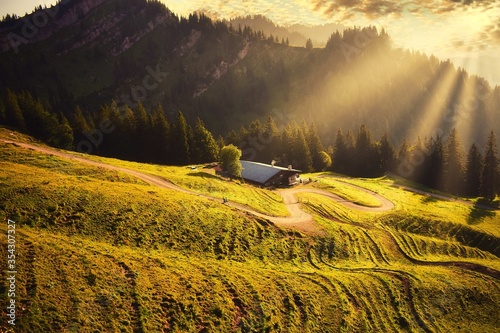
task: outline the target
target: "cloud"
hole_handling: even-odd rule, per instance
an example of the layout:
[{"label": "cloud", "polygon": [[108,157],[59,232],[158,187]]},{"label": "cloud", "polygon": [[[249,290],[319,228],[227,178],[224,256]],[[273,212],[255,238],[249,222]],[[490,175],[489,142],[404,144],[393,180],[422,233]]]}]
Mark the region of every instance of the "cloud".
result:
[{"label": "cloud", "polygon": [[500,22],[495,23],[497,24],[493,24],[486,26],[483,32],[481,37],[486,41],[490,42],[491,44],[500,45]]},{"label": "cloud", "polygon": [[441,14],[469,8],[491,8],[496,2],[496,0],[308,0],[300,1],[304,5],[309,1],[309,7],[313,10],[321,13],[327,17],[333,17],[338,16],[342,17],[360,14],[370,18],[375,18],[392,14],[395,15],[400,15],[405,12],[414,13],[421,13],[425,12],[437,14]]},{"label": "cloud", "polygon": [[499,22],[486,25],[479,31],[468,37],[466,36],[456,36],[450,40],[447,46],[452,50],[473,53],[480,52],[488,50],[500,48],[500,22]]}]

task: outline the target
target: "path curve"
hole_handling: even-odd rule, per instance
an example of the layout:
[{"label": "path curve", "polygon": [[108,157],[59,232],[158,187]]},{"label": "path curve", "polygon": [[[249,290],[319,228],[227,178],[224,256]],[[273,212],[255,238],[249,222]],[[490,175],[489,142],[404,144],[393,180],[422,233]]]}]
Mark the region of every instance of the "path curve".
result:
[{"label": "path curve", "polygon": [[[280,190],[279,192],[290,214],[288,217],[276,217],[258,212],[248,206],[234,202],[228,202],[227,205],[237,209],[268,220],[278,225],[289,227],[311,233],[322,233],[319,227],[315,222],[313,216],[303,210],[295,195],[298,193],[312,193],[322,195],[331,199],[340,204],[352,209],[367,212],[382,212],[391,210],[395,207],[393,203],[384,197],[374,192],[353,184],[346,184],[373,196],[381,202],[381,207],[371,207],[363,206],[347,200],[339,196],[324,190],[309,188],[295,188]],[[211,200],[221,201],[221,199],[206,195],[182,188],[163,178],[131,169],[116,166],[80,157],[51,148],[32,144],[9,140],[0,139],[3,143],[12,144],[27,149],[31,149],[43,153],[111,170],[122,172],[133,176],[145,182],[158,187],[169,189],[205,198]]]},{"label": "path curve", "polygon": [[[312,216],[301,209],[300,204],[296,199],[295,194],[300,193],[314,193],[326,196],[331,198],[337,202],[351,208],[366,211],[386,211],[394,208],[394,204],[382,196],[376,193],[353,184],[349,185],[372,195],[382,202],[382,206],[374,208],[362,206],[348,201],[332,193],[317,189],[305,188],[295,188],[279,191],[283,198],[284,202],[290,213],[291,217],[275,217],[257,212],[249,207],[241,204],[231,202],[226,204],[232,207],[252,214],[259,217],[269,220],[275,224],[289,227],[310,233],[322,233],[322,231],[314,221]],[[180,187],[160,177],[125,168],[94,161],[79,157],[50,148],[15,141],[0,139],[0,141],[10,144],[48,154],[112,170],[123,172],[136,177],[152,185],[202,197],[212,200],[220,201],[220,199],[205,195],[200,194]],[[447,261],[439,262],[429,262],[420,260],[413,258],[403,251],[396,239],[390,232],[387,231],[405,258],[411,262],[418,265],[435,266],[453,266],[478,272],[495,278],[500,280],[500,271],[476,263]],[[309,258],[311,263],[313,259]]]}]

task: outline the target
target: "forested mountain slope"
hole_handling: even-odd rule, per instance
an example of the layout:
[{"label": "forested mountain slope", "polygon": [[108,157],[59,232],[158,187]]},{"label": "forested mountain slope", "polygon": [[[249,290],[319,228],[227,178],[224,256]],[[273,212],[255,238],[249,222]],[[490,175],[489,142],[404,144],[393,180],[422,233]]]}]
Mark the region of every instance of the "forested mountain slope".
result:
[{"label": "forested mountain slope", "polygon": [[0,64],[2,90],[27,91],[43,99],[59,112],[63,112],[70,121],[77,105],[90,113],[96,113],[102,105],[114,99],[120,107],[127,104],[133,108],[139,100],[150,109],[159,103],[171,118],[181,110],[192,123],[199,116],[211,131],[222,134],[248,124],[257,117],[272,115],[285,125],[291,120],[314,121],[325,144],[331,144],[338,128],[354,130],[367,123],[377,138],[385,131],[398,143],[404,138],[414,141],[417,136],[430,137],[437,131],[447,135],[454,126],[465,136],[465,145],[484,142],[487,131],[496,130],[500,121],[500,90],[490,86],[484,79],[469,75],[449,62],[415,52],[392,48],[389,34],[371,27],[350,29],[332,35],[325,48],[293,47],[245,27],[228,26],[199,14],[180,19],[156,1],[91,0],[62,1],[56,8],[38,10],[24,19],[9,18],[2,22],[0,30],[3,51]]}]

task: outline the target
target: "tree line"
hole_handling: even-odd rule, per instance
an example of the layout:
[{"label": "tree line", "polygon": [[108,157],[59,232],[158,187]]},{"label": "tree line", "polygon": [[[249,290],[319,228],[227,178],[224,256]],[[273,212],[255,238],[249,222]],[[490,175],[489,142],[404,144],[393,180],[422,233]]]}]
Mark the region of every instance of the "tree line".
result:
[{"label": "tree line", "polygon": [[332,170],[352,176],[371,177],[379,176],[388,172],[392,172],[429,187],[456,195],[462,195],[474,197],[483,196],[492,200],[500,191],[500,170],[496,138],[493,130],[488,136],[484,149],[480,149],[473,143],[466,154],[457,130],[453,129],[447,138],[438,135],[423,140],[419,138],[411,145],[404,139],[396,150],[386,134],[378,141],[374,141],[369,130],[363,125],[359,130],[356,137],[349,131],[345,134],[339,129],[333,150],[333,157]]},{"label": "tree line", "polygon": [[472,144],[466,154],[456,129],[452,130],[449,136],[445,138],[439,135],[422,140],[418,138],[412,145],[405,139],[396,149],[386,133],[378,141],[374,140],[370,130],[363,124],[356,133],[349,131],[345,133],[339,128],[334,142],[325,148],[314,123],[309,124],[293,122],[279,130],[271,116],[263,125],[257,119],[247,127],[243,126],[239,131],[231,131],[226,138],[226,142],[239,147],[242,151],[243,158],[270,164],[273,160],[279,165],[286,166],[290,165],[305,172],[328,170],[355,177],[378,177],[390,172],[432,188],[453,194],[473,197],[482,196],[493,200],[500,191],[500,163],[494,131],[489,134],[484,149]]},{"label": "tree line", "polygon": [[188,124],[182,112],[178,112],[175,118],[170,120],[166,116],[160,104],[148,112],[140,102],[133,109],[127,106],[119,108],[114,101],[101,107],[98,112],[90,113],[77,106],[72,114],[67,117],[63,114],[55,111],[49,103],[33,97],[27,92],[15,93],[9,90],[0,101],[0,124],[12,127],[54,146],[67,149],[74,149],[81,152],[136,161],[176,165],[183,165],[217,161],[221,144],[217,143],[211,132],[207,130],[202,120],[198,118],[193,126]]},{"label": "tree line", "polygon": [[466,154],[456,128],[445,138],[439,135],[422,140],[418,138],[412,145],[404,139],[397,149],[385,133],[378,141],[373,139],[371,132],[365,125],[361,126],[356,134],[338,129],[334,143],[325,148],[314,123],[297,123],[293,121],[279,129],[271,115],[263,124],[258,120],[253,121],[248,127],[242,126],[239,131],[232,130],[224,140],[220,135],[217,140],[205,126],[202,120],[198,118],[193,126],[188,123],[182,112],[178,112],[174,118],[169,120],[160,104],[148,111],[140,102],[133,108],[128,106],[120,107],[113,101],[104,105],[96,112],[90,113],[77,106],[72,114],[67,116],[54,110],[49,103],[33,96],[27,92],[15,93],[8,90],[0,100],[0,124],[12,127],[54,146],[83,152],[135,161],[175,165],[194,164],[217,161],[222,147],[231,143],[242,150],[242,159],[293,167],[308,172],[328,170],[356,177],[376,177],[392,172],[426,186],[458,195],[481,196],[492,199],[500,192],[500,169],[496,138],[493,131],[489,134],[484,149],[472,144]]}]

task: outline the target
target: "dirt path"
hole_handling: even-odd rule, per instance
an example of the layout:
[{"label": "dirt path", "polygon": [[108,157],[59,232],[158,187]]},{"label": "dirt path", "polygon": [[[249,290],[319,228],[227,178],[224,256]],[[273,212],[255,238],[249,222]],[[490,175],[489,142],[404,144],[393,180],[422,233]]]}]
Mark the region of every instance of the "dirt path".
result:
[{"label": "dirt path", "polygon": [[[268,220],[280,226],[291,228],[311,234],[324,234],[319,225],[315,223],[314,218],[302,209],[296,197],[297,193],[313,193],[325,196],[347,207],[361,211],[374,212],[381,212],[390,210],[394,208],[394,204],[382,196],[376,193],[355,185],[346,183],[346,184],[373,196],[381,202],[381,206],[376,208],[362,206],[346,200],[332,193],[317,189],[311,188],[295,188],[283,190],[279,192],[283,198],[284,203],[290,213],[290,217],[275,217],[260,213],[247,206],[241,204],[230,202],[225,204],[234,208]],[[53,149],[30,144],[0,139],[3,142],[16,145],[20,147],[80,162],[110,170],[114,170],[129,174],[152,185],[194,195],[216,201],[220,202],[220,199],[197,193],[177,186],[167,180],[160,177],[125,168],[94,161],[79,157]],[[433,266],[456,267],[487,275],[496,279],[500,279],[500,271],[475,263],[447,261],[437,262],[429,262],[420,260],[413,258],[403,251],[396,239],[390,232],[386,231],[389,235],[402,255],[414,265]],[[429,331],[413,307],[411,310],[418,323],[424,331]],[[413,302],[409,285],[406,285],[405,290],[411,306]],[[321,269],[313,263],[308,250],[308,258],[315,268]],[[433,193],[423,193],[433,196]],[[358,270],[366,270],[364,267]],[[437,195],[435,196],[441,198],[442,196]],[[379,267],[374,270],[381,270]]]},{"label": "dirt path", "polygon": [[[406,191],[433,198],[440,200],[454,202],[458,203],[472,207],[485,210],[499,210],[499,208],[494,207],[482,204],[480,204],[458,198],[454,197],[450,195],[434,193],[418,189],[403,185],[394,184],[390,186],[396,188]],[[342,178],[349,179],[351,177],[345,176],[335,180],[344,184],[356,186],[346,181],[341,179]],[[361,190],[370,192],[370,191],[360,187]],[[318,176],[321,178],[326,176]]]},{"label": "dirt path", "polygon": [[[295,194],[300,193],[313,193],[325,196],[349,208],[361,211],[370,212],[382,212],[390,210],[394,208],[394,204],[390,201],[376,193],[355,185],[349,184],[345,185],[354,187],[373,196],[381,202],[381,207],[366,207],[346,200],[332,193],[322,190],[311,188],[297,188],[287,189],[279,191],[290,214],[290,217],[275,217],[260,213],[245,205],[233,202],[226,203],[226,205],[268,220],[278,225],[292,228],[309,233],[318,234],[322,233],[321,229],[315,222],[313,216],[302,210],[301,205],[297,200]],[[182,188],[161,177],[126,168],[115,166],[101,162],[94,161],[67,153],[51,148],[9,140],[0,139],[2,142],[15,145],[27,149],[31,149],[35,151],[91,165],[98,167],[121,172],[131,175],[149,184],[156,186],[194,195],[208,199],[220,202],[221,199],[197,193],[187,189]]]}]

